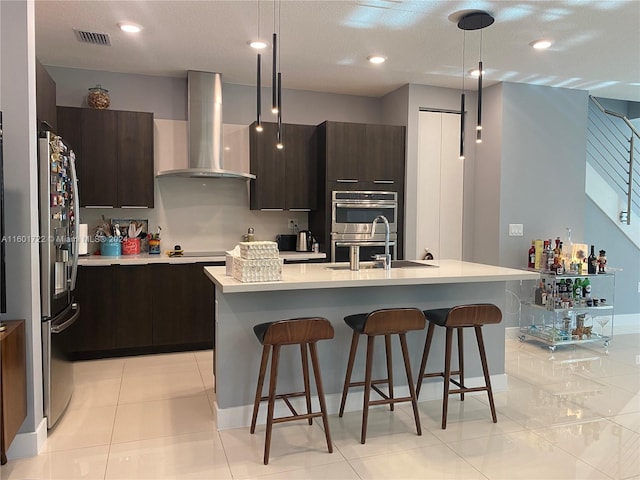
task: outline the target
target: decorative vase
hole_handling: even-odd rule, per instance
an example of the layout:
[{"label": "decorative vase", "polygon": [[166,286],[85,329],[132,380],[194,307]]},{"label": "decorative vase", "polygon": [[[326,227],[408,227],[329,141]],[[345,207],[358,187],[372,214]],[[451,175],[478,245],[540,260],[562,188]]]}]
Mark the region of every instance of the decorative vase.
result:
[{"label": "decorative vase", "polygon": [[96,85],[95,87],[89,88],[89,93],[87,96],[87,102],[89,107],[97,109],[105,109],[109,108],[110,104],[110,98],[107,90],[100,85]]}]

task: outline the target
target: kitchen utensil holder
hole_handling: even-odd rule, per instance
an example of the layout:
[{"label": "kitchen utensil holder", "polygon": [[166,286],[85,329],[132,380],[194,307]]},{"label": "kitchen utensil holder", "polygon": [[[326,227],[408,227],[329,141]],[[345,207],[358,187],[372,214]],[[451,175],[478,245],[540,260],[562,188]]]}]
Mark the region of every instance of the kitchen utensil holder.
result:
[{"label": "kitchen utensil holder", "polygon": [[122,255],[133,255],[140,254],[140,249],[141,245],[140,238],[128,238],[122,241]]},{"label": "kitchen utensil holder", "polygon": [[120,237],[106,237],[101,241],[100,250],[102,256],[118,256],[122,254],[122,245]]}]

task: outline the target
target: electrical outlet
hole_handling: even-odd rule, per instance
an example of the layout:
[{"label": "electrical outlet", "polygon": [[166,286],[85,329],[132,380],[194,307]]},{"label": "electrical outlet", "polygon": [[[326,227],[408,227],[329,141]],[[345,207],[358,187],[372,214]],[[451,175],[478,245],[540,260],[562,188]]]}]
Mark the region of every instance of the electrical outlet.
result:
[{"label": "electrical outlet", "polygon": [[509,236],[523,236],[523,224],[509,224]]},{"label": "electrical outlet", "polygon": [[288,228],[289,232],[294,232],[296,222],[295,219],[288,219]]},{"label": "electrical outlet", "polygon": [[636,355],[635,361],[636,365],[640,365],[640,355]]}]

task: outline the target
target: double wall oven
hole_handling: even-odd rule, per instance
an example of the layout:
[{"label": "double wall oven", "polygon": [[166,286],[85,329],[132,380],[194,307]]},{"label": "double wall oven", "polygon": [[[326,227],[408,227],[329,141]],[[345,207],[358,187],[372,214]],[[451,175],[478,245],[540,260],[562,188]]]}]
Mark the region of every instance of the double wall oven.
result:
[{"label": "double wall oven", "polygon": [[349,247],[357,244],[360,248],[360,261],[370,261],[375,255],[384,253],[385,241],[385,225],[381,222],[376,224],[375,232],[371,235],[372,222],[377,216],[382,215],[386,217],[389,223],[390,235],[390,252],[393,259],[397,259],[397,251],[398,193],[390,191],[333,191],[331,207],[331,262],[344,262],[349,260]]}]

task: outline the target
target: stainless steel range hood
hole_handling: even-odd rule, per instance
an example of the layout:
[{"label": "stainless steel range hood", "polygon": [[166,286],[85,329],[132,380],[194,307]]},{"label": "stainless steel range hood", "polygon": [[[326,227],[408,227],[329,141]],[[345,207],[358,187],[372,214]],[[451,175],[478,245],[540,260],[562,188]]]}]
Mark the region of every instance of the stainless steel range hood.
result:
[{"label": "stainless steel range hood", "polygon": [[184,169],[166,170],[158,172],[157,177],[173,176],[178,177],[211,178],[235,178],[244,180],[255,179],[255,175],[248,173],[224,169],[223,158],[222,87],[221,74],[209,72],[188,71],[188,152],[189,168]]}]

